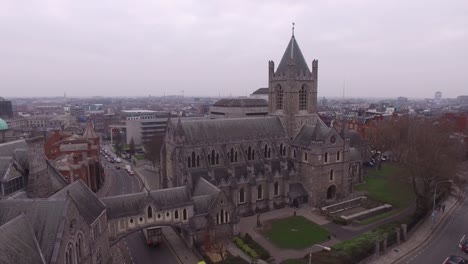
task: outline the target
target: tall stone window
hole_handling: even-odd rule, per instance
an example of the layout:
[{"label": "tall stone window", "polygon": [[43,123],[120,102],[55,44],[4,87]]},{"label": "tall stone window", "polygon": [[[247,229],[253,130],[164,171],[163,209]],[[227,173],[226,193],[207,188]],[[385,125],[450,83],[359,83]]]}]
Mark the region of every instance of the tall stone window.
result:
[{"label": "tall stone window", "polygon": [[230,162],[237,162],[237,150],[234,150],[234,149],[232,146],[229,153],[228,153],[230,160]]},{"label": "tall stone window", "polygon": [[324,162],[327,163],[328,163],[328,155],[327,151],[324,155]]},{"label": "tall stone window", "polygon": [[212,148],[211,154],[208,155],[208,160],[211,165],[218,165],[219,163],[219,154],[213,149]]},{"label": "tall stone window", "polygon": [[148,206],[147,211],[147,216],[149,219],[153,218],[153,211],[151,206]]},{"label": "tall stone window", "polygon": [[283,90],[281,86],[282,85],[278,85],[276,92],[276,109],[283,109]]},{"label": "tall stone window", "polygon": [[261,184],[260,183],[257,187],[257,200],[262,200],[263,198],[263,188]]},{"label": "tall stone window", "polygon": [[240,188],[239,193],[239,204],[245,203],[245,192],[244,188]]},{"label": "tall stone window", "polygon": [[187,213],[187,209],[184,208],[182,212],[183,216],[183,219],[184,221],[188,219]]},{"label": "tall stone window", "polygon": [[341,159],[340,154],[341,154],[339,150],[336,155],[336,160],[339,161],[340,161],[340,157]]},{"label": "tall stone window", "polygon": [[279,194],[279,182],[275,182],[274,187],[274,196],[278,196]]},{"label": "tall stone window", "polygon": [[83,236],[80,232],[78,235],[76,246],[76,252],[78,261],[82,259],[83,255],[83,245],[84,239],[83,241]]},{"label": "tall stone window", "polygon": [[67,264],[71,264],[75,263],[73,261],[73,245],[70,243],[69,242],[65,256],[65,263]]},{"label": "tall stone window", "polygon": [[195,153],[193,150],[191,160],[192,162],[191,167],[195,167],[196,164],[196,160]]},{"label": "tall stone window", "polygon": [[247,150],[247,158],[250,162],[250,160],[254,160],[255,159],[255,155],[254,151],[250,145]]},{"label": "tall stone window", "polygon": [[306,110],[307,108],[307,89],[306,85],[303,85],[299,93],[299,110]]},{"label": "tall stone window", "polygon": [[334,180],[334,170],[331,170],[329,174],[329,178],[331,182],[332,181]]},{"label": "tall stone window", "polygon": [[187,160],[188,161],[188,165],[187,163],[189,169],[190,167],[191,169],[191,157],[189,156]]},{"label": "tall stone window", "polygon": [[264,150],[264,157],[267,158],[271,158],[271,148],[266,144],[265,143]]},{"label": "tall stone window", "polygon": [[174,212],[174,219],[178,220],[179,218],[179,212],[180,211],[176,210]]}]

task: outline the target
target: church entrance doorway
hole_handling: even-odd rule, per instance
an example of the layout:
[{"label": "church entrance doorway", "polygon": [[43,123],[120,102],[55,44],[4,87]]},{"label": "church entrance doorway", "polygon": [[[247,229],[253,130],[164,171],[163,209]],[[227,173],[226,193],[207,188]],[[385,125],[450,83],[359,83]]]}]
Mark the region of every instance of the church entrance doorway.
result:
[{"label": "church entrance doorway", "polygon": [[331,185],[327,190],[327,198],[328,200],[333,199],[335,198],[336,192],[336,187],[335,185]]},{"label": "church entrance doorway", "polygon": [[297,198],[296,197],[293,201],[292,205],[294,206],[292,207],[298,208],[299,206],[299,202]]}]

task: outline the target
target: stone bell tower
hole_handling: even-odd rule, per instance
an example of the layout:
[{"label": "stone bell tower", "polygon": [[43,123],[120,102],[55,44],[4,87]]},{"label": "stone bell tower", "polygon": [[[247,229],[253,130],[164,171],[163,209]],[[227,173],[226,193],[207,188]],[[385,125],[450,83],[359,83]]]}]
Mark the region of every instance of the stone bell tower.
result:
[{"label": "stone bell tower", "polygon": [[276,71],[273,61],[269,61],[269,111],[270,115],[278,115],[290,138],[295,137],[300,130],[303,124],[307,124],[313,121],[317,116],[317,93],[318,61],[313,59],[311,72],[295,38],[293,29],[293,34]]}]

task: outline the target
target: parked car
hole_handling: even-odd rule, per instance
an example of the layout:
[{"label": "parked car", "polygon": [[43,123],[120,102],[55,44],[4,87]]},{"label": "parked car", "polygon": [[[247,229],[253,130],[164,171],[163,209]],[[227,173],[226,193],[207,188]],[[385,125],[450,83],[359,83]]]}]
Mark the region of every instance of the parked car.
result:
[{"label": "parked car", "polygon": [[134,175],[134,172],[132,171],[127,172],[130,174],[128,175]]},{"label": "parked car", "polygon": [[468,254],[468,239],[465,238],[465,236],[463,236],[459,243],[459,247],[464,253]]},{"label": "parked car", "polygon": [[454,255],[447,257],[447,259],[442,263],[445,264],[467,264],[468,262],[465,258],[459,256],[455,256]]}]

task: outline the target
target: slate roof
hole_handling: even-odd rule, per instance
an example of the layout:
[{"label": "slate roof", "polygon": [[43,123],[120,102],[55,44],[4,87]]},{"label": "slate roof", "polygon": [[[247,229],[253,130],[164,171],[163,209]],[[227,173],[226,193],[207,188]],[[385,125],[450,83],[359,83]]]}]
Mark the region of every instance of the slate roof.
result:
[{"label": "slate roof", "polygon": [[205,179],[204,178],[200,178],[197,183],[194,190],[193,195],[193,196],[212,195],[217,195],[220,191],[220,189]]},{"label": "slate roof", "polygon": [[350,148],[350,160],[348,161],[354,162],[358,161],[362,161],[362,157],[359,152],[356,148]]},{"label": "slate roof", "polygon": [[323,141],[327,135],[328,135],[331,130],[331,128],[326,125],[321,119],[317,117],[314,121],[315,121],[315,124],[305,125],[303,126],[298,134],[293,141],[293,144],[303,146],[309,146],[312,141]]},{"label": "slate roof", "polygon": [[260,88],[253,92],[252,94],[256,95],[261,94],[269,94],[269,88],[267,87],[265,88]]},{"label": "slate roof", "polygon": [[184,205],[190,203],[190,197],[186,187],[184,186],[158,190],[151,191],[150,193],[146,192],[137,193],[101,198],[101,200],[107,208],[107,213],[108,219],[113,219],[129,215],[137,215],[144,212],[144,208],[148,203],[153,202],[160,209],[166,209]]},{"label": "slate roof", "polygon": [[45,264],[38,242],[30,225],[25,215],[22,214],[0,226],[0,263],[30,264]]},{"label": "slate roof", "polygon": [[211,195],[203,195],[199,196],[192,197],[194,204],[195,215],[204,214],[208,212],[211,205],[213,201],[213,199]]},{"label": "slate roof", "polygon": [[237,98],[233,99],[221,99],[216,102],[215,102],[213,106],[222,107],[268,107],[268,102],[264,99],[244,98]]},{"label": "slate roof", "polygon": [[105,209],[105,206],[96,196],[89,188],[87,185],[80,180],[78,180],[68,185],[50,197],[53,198],[66,198],[68,194],[69,194],[80,212],[80,214],[85,220],[89,225],[93,223]]},{"label": "slate roof", "polygon": [[0,156],[13,156],[15,150],[18,149],[27,149],[27,144],[25,140],[23,139],[19,140],[4,143],[0,144]]},{"label": "slate roof", "polygon": [[[237,142],[243,140],[254,140],[270,138],[283,138],[287,136],[281,123],[278,117],[274,116],[267,116],[269,117],[247,118],[210,119],[202,120],[184,120],[180,119],[182,131],[187,141],[191,143],[225,142]],[[175,119],[171,122],[177,122]]]},{"label": "slate roof", "polygon": [[[0,200],[0,226],[3,225],[21,214],[25,214],[33,230],[42,252],[46,263],[50,262],[60,227],[61,224],[64,219],[63,216],[68,207],[69,201],[61,199],[62,200],[52,199],[6,199],[4,200]],[[17,228],[22,228],[18,226]]]},{"label": "slate roof", "polygon": [[284,73],[287,71],[287,67],[290,62],[292,62],[295,64],[298,71],[310,72],[306,60],[305,60],[303,55],[295,38],[295,36],[292,36],[288,45],[286,49],[278,67],[276,71],[276,73]]}]

